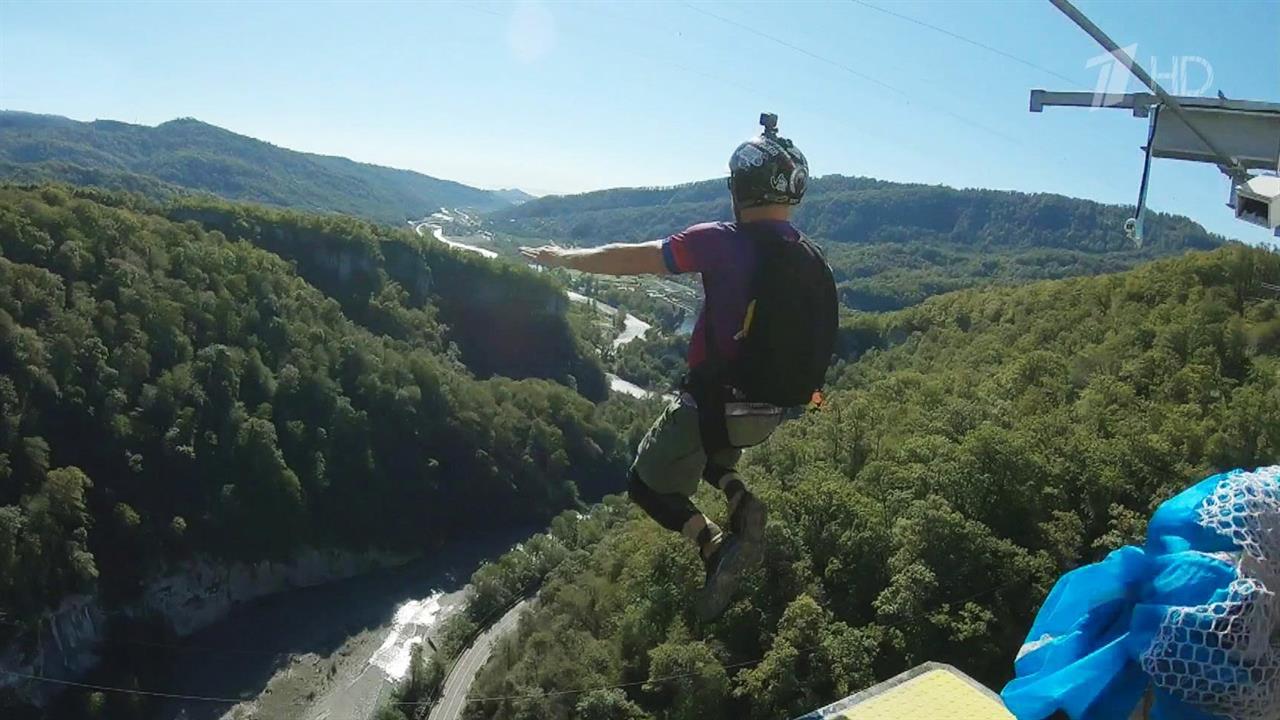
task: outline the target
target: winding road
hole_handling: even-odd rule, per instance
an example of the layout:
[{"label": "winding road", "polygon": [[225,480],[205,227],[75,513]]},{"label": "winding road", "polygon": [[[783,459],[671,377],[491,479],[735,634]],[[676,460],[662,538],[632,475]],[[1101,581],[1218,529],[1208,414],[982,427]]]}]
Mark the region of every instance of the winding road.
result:
[{"label": "winding road", "polygon": [[429,720],[458,720],[467,701],[467,694],[477,674],[489,658],[496,643],[508,632],[514,629],[522,610],[527,607],[529,600],[524,600],[515,605],[487,630],[461,655],[445,681],[441,698],[432,709]]}]

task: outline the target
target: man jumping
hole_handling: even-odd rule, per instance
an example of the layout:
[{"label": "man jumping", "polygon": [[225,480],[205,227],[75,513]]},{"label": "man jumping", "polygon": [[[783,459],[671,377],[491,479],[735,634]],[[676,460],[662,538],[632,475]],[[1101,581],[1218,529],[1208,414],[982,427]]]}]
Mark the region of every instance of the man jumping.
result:
[{"label": "man jumping", "polygon": [[[808,178],[807,160],[791,141],[777,135],[776,115],[762,114],[763,134],[739,145],[730,158],[729,186],[735,222],[700,223],[661,240],[578,249],[547,246],[520,249],[526,258],[539,264],[610,275],[701,273],[705,300],[690,341],[687,376],[678,393],[641,441],[630,475],[629,495],[656,523],[681,533],[698,547],[708,575],[698,610],[702,618],[716,617],[728,604],[742,571],[760,559],[767,511],[734,470],[744,448],[764,442],[792,409],[816,399],[832,352],[837,320],[835,288],[830,269],[817,249],[789,222],[793,207],[802,200]],[[728,503],[728,532],[704,515],[691,501],[700,477],[725,493]]]}]

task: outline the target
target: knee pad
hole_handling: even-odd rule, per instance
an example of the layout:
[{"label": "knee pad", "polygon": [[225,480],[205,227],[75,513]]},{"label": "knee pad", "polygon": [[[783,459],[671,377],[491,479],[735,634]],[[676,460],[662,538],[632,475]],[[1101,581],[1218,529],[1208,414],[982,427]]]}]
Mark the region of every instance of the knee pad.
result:
[{"label": "knee pad", "polygon": [[670,530],[679,532],[692,515],[697,513],[697,509],[688,498],[675,494],[661,494],[650,487],[633,471],[628,480],[628,494],[631,501],[662,526]]}]

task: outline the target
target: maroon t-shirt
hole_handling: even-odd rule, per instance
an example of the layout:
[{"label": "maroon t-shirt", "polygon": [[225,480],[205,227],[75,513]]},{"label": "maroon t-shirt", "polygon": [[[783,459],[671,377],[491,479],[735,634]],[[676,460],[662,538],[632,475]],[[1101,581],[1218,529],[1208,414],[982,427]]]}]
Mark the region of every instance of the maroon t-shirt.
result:
[{"label": "maroon t-shirt", "polygon": [[[719,358],[726,362],[736,358],[739,352],[739,342],[733,338],[741,329],[750,298],[751,284],[757,265],[755,246],[736,223],[715,222],[699,224],[672,235],[662,242],[662,252],[667,269],[673,273],[701,272],[704,291],[704,305],[693,331],[688,356],[688,364],[691,369],[707,359],[706,337],[704,325],[710,313]],[[790,241],[796,241],[801,235],[788,221],[764,220],[751,223],[752,228],[766,228]]]}]

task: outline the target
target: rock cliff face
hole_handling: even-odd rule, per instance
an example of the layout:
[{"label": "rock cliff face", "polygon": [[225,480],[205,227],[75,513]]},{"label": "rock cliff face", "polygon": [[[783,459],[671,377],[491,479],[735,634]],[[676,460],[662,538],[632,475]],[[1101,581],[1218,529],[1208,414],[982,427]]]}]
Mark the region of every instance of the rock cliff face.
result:
[{"label": "rock cliff face", "polygon": [[[46,615],[34,637],[21,637],[0,651],[0,666],[16,673],[66,680],[78,679],[95,666],[100,658],[98,651],[112,616],[163,618],[178,636],[187,636],[219,620],[239,606],[256,599],[299,588],[312,587],[407,562],[412,558],[384,553],[307,550],[286,561],[221,564],[206,560],[193,561],[147,583],[140,598],[128,606],[107,610],[96,595],[72,596]],[[12,675],[0,676],[0,689],[11,688],[28,701],[40,704],[56,693],[60,686],[33,682]]]},{"label": "rock cliff face", "polygon": [[[0,649],[0,668],[16,673],[61,679],[75,679],[98,663],[97,646],[106,632],[107,614],[94,595],[77,595],[66,598],[60,606],[47,614],[34,635],[21,635],[8,646]],[[0,674],[0,689],[14,689],[20,698],[39,704],[62,689],[57,685],[35,682],[18,677]]]},{"label": "rock cliff face", "polygon": [[150,614],[162,616],[179,636],[186,636],[224,617],[239,605],[255,599],[299,588],[311,587],[406,562],[410,557],[378,553],[354,553],[331,550],[324,551],[308,550],[285,562],[262,561],[255,563],[216,564],[206,561],[193,562],[178,572],[149,582],[137,606],[126,611],[132,614]]}]

